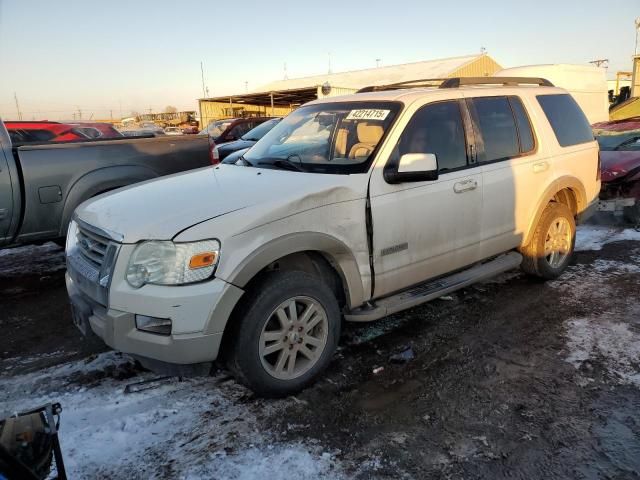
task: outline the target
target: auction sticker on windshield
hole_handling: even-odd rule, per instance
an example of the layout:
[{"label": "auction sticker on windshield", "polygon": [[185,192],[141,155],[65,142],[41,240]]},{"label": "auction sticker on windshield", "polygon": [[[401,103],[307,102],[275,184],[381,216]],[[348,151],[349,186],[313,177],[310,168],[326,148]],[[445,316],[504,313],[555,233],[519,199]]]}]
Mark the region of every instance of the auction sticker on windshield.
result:
[{"label": "auction sticker on windshield", "polygon": [[351,110],[345,120],[377,120],[381,121],[385,120],[390,111],[385,109],[354,109],[356,110]]}]

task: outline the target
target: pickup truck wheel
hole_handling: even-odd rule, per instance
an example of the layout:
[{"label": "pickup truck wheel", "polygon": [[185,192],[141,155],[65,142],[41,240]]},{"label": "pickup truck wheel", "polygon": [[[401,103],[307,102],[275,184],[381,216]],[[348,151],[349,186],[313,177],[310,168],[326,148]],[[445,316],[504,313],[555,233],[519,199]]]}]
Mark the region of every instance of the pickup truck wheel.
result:
[{"label": "pickup truck wheel", "polygon": [[525,272],[547,280],[554,279],[561,275],[570,262],[574,251],[576,229],[575,222],[572,212],[566,205],[554,202],[547,205],[537,224],[533,237],[529,244],[521,249],[524,258],[521,267]]},{"label": "pickup truck wheel", "polygon": [[231,368],[241,381],[259,395],[270,397],[280,397],[295,393],[312,383],[328,365],[339,341],[341,317],[337,301],[331,289],[320,280],[306,273],[294,271],[269,273],[247,293],[244,303],[245,307],[235,319],[240,322],[234,328],[234,343],[229,359]]},{"label": "pickup truck wheel", "polygon": [[640,200],[636,200],[635,204],[631,206],[624,207],[623,212],[623,216],[624,220],[634,226],[640,226]]}]

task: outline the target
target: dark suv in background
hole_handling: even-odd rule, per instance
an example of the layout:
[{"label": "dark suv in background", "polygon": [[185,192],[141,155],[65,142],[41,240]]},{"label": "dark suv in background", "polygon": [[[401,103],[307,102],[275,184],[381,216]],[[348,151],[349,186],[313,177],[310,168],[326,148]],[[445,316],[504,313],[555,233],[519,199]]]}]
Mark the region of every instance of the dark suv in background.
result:
[{"label": "dark suv in background", "polygon": [[205,129],[200,132],[201,135],[207,135],[209,140],[209,157],[212,164],[218,163],[218,160],[214,159],[213,152],[218,144],[234,141],[240,139],[243,135],[264,122],[271,119],[271,117],[248,117],[246,118],[235,118],[211,121]]}]

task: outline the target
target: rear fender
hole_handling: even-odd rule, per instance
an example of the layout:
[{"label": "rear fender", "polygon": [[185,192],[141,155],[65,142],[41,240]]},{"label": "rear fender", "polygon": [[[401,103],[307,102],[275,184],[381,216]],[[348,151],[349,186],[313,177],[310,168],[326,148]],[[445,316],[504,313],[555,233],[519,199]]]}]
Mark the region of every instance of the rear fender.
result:
[{"label": "rear fender", "polygon": [[70,188],[65,200],[65,204],[60,226],[59,235],[62,237],[66,235],[67,228],[74,210],[83,202],[102,193],[136,183],[151,179],[158,178],[158,174],[149,168],[141,166],[132,165],[130,166],[118,166],[108,167],[92,171],[78,179]]},{"label": "rear fender", "polygon": [[588,206],[587,198],[585,189],[582,183],[575,177],[564,176],[558,179],[547,188],[538,202],[535,216],[531,221],[522,245],[526,245],[530,242],[532,238],[539,220],[545,208],[561,190],[567,189],[572,192],[575,203],[575,210],[576,216],[585,211]]}]

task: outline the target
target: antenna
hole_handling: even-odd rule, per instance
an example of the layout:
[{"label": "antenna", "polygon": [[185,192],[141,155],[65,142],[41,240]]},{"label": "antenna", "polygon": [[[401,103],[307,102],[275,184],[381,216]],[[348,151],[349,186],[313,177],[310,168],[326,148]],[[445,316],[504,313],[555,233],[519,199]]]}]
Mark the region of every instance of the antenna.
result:
[{"label": "antenna", "polygon": [[599,59],[591,61],[589,63],[594,65],[597,67],[609,68],[608,67],[609,59]]}]

